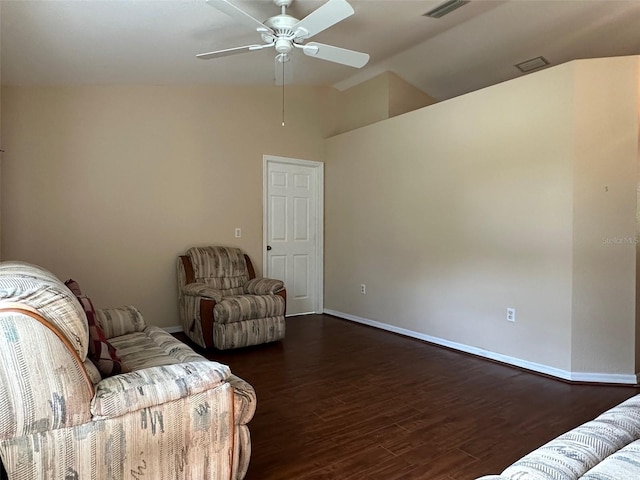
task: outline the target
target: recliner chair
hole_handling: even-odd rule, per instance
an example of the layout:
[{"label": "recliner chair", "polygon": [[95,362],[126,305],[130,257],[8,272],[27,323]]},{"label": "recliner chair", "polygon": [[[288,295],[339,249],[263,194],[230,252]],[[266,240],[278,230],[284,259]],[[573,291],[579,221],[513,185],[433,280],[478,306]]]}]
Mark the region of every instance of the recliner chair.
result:
[{"label": "recliner chair", "polygon": [[177,259],[178,293],[180,316],[185,334],[194,342],[204,348],[214,348],[222,350],[255,345],[281,340],[285,335],[286,290],[282,281],[264,278],[255,278],[255,272],[249,257],[241,249],[232,247],[211,246],[191,248]]}]

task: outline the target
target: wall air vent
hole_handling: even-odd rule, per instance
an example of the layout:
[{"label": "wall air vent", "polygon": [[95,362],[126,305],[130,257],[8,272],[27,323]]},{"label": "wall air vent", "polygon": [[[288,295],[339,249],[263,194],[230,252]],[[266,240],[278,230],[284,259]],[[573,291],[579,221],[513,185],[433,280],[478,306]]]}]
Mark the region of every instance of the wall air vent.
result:
[{"label": "wall air vent", "polygon": [[440,18],[450,13],[458,8],[468,4],[470,0],[450,0],[436,7],[423,15],[433,18]]},{"label": "wall air vent", "polygon": [[521,72],[526,73],[539,69],[550,64],[544,57],[540,56],[532,59],[530,59],[515,65]]}]

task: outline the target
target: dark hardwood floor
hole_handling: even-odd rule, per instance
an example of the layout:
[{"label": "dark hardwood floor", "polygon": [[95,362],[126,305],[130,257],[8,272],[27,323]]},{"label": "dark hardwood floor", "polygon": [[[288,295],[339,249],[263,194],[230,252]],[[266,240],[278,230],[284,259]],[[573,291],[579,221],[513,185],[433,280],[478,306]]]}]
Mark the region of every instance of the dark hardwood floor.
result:
[{"label": "dark hardwood floor", "polygon": [[257,412],[250,425],[253,453],[246,480],[333,479],[447,479],[464,480],[502,471],[506,466],[538,446],[640,392],[634,387],[573,385],[408,338],[325,315],[310,315],[287,318],[287,338],[281,342],[231,351],[206,353],[207,357],[229,365],[234,373],[254,385],[258,398]]}]

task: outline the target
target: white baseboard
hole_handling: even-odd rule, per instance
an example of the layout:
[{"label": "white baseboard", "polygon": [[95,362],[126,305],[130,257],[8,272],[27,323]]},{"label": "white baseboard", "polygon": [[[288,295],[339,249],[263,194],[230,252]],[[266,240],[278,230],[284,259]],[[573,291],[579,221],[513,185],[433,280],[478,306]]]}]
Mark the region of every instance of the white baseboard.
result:
[{"label": "white baseboard", "polygon": [[324,313],[348,320],[406,336],[449,348],[518,367],[569,381],[580,382],[635,385],[639,383],[637,374],[617,374],[595,373],[572,372],[536,363],[467,345],[432,336],[376,321],[325,308]]},{"label": "white baseboard", "polygon": [[164,330],[169,333],[174,333],[183,332],[183,327],[181,326],[172,326],[168,327],[163,327]]}]

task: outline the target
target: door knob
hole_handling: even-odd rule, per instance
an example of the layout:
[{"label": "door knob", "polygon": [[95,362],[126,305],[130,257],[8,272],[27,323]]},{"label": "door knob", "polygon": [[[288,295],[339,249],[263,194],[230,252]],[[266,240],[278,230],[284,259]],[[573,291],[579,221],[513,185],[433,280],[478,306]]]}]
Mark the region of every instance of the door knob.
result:
[{"label": "door knob", "polygon": [[272,248],[269,244],[266,248],[268,252],[269,251],[273,249]]}]

